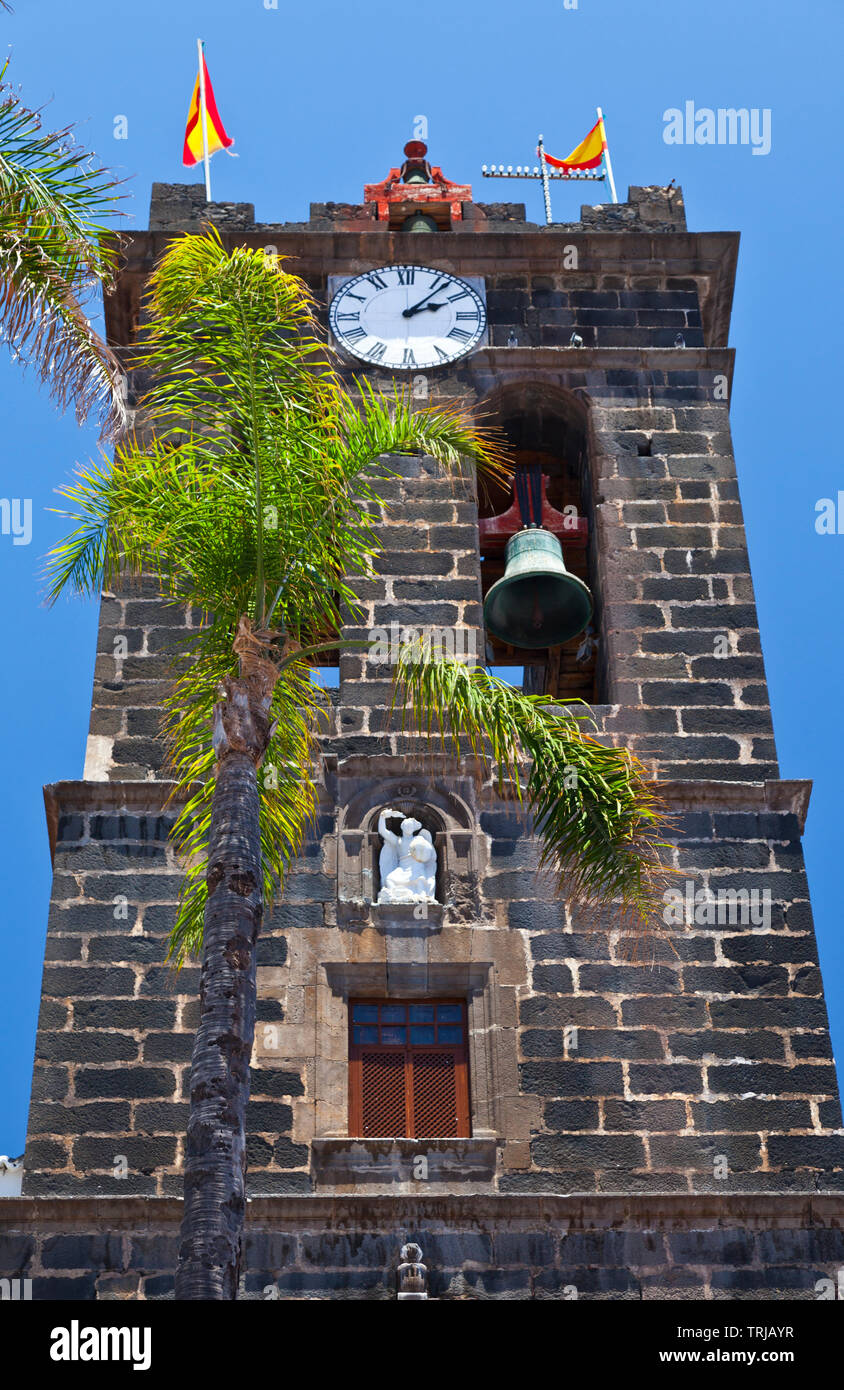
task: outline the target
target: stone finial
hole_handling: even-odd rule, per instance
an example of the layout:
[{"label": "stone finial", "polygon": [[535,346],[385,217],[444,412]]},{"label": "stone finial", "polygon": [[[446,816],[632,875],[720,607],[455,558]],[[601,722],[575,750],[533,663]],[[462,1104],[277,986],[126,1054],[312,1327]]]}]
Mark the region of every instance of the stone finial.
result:
[{"label": "stone finial", "polygon": [[405,1243],[401,1249],[401,1262],[397,1269],[398,1287],[397,1300],[427,1300],[427,1267],[422,1262],[422,1249],[417,1243]]}]

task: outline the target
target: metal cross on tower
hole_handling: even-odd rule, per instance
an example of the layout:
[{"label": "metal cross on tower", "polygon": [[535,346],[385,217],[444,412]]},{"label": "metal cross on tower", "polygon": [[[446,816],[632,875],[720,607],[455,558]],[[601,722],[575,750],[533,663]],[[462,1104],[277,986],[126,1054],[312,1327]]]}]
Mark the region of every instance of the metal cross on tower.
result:
[{"label": "metal cross on tower", "polygon": [[[517,167],[498,165],[482,166],[482,177],[502,178],[537,179],[542,180],[546,221],[549,226],[552,221],[550,194],[550,179],[592,181],[603,181],[608,178],[613,203],[618,202],[608,148],[604,137],[602,156],[603,169],[600,173],[578,172],[565,168],[558,170],[549,168],[544,149],[543,137],[540,133],[538,138],[537,151],[540,163],[532,168],[526,165]],[[601,131],[603,134],[603,116],[599,107],[597,113]],[[551,160],[556,164],[560,161]]]}]

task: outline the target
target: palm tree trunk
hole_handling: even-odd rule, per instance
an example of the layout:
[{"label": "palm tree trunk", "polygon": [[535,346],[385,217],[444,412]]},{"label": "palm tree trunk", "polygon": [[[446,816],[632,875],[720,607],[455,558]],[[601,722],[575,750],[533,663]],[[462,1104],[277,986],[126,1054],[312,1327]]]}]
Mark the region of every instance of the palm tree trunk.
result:
[{"label": "palm tree trunk", "polygon": [[184,1212],[174,1294],[178,1300],[233,1300],[237,1297],[246,1197],[245,1115],[250,1089],[249,1067],[255,1027],[257,941],[264,910],[257,771],[269,741],[268,712],[278,668],[254,652],[254,636],[241,621],[241,634],[253,643],[252,654],[241,652],[241,676],[225,682],[225,698],[215,709],[214,745],[217,757],[207,874],[208,897],[204,918],[204,938],[200,990],[200,1020],[193,1051],[184,1177]]}]

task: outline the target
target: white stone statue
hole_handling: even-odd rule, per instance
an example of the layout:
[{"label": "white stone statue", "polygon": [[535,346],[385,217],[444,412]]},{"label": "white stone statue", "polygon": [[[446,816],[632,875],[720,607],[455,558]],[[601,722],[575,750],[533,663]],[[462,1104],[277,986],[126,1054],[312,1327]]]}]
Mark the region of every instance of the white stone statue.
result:
[{"label": "white stone statue", "polygon": [[412,817],[402,818],[400,836],[387,828],[387,819],[397,818],[402,814],[388,808],[381,812],[378,823],[378,832],[384,841],[379,860],[381,887],[376,901],[380,904],[435,902],[435,888],[437,857],[430,832],[422,827],[420,822]]}]

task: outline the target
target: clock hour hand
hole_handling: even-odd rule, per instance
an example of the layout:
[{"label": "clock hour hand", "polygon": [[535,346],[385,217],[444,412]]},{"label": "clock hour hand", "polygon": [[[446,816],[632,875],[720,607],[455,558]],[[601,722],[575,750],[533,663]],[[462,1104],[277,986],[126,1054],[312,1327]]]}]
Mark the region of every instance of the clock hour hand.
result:
[{"label": "clock hour hand", "polygon": [[436,305],[428,306],[427,302],[441,287],[446,282],[443,280],[439,280],[424,297],[413,306],[403,311],[403,317],[408,318],[413,316],[425,307],[437,308],[442,306]]}]

